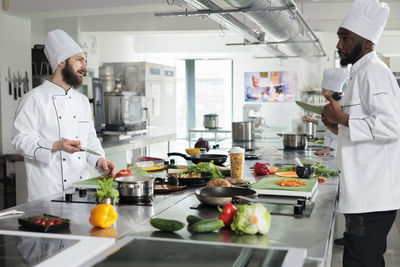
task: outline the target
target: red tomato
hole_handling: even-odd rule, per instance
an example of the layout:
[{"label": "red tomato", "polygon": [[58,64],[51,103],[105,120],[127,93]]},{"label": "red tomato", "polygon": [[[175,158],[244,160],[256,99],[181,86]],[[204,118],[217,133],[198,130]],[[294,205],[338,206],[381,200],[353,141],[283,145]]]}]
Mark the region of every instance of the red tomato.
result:
[{"label": "red tomato", "polygon": [[124,176],[132,176],[132,171],[129,169],[123,169],[119,171],[118,174],[119,177]]}]

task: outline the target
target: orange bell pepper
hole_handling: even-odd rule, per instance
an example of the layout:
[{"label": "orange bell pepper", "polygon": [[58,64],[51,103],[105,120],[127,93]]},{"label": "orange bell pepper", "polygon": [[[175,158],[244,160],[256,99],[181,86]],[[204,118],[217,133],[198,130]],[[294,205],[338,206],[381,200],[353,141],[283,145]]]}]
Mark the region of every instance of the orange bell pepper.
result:
[{"label": "orange bell pepper", "polygon": [[107,228],[113,225],[117,219],[118,215],[113,206],[109,204],[101,204],[96,206],[91,209],[91,215],[89,219],[89,221],[93,226],[103,228]]}]

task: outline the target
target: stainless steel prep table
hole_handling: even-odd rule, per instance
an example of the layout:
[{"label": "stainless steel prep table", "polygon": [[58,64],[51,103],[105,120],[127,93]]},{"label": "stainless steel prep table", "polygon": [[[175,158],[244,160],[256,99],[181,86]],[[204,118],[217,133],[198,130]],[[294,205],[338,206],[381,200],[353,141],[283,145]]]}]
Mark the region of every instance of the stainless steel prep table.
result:
[{"label": "stainless steel prep table", "polygon": [[[330,262],[330,254],[334,225],[334,212],[336,204],[338,178],[329,178],[327,183],[319,185],[318,194],[313,211],[310,218],[297,219],[290,216],[272,216],[272,223],[270,232],[265,236],[227,236],[217,233],[198,235],[190,235],[185,228],[177,232],[180,237],[189,240],[200,240],[224,242],[224,241],[237,243],[270,245],[282,247],[298,247],[307,249],[307,257],[306,266],[324,266]],[[197,214],[203,217],[217,217],[217,212],[212,210],[200,212],[189,207],[199,203],[193,194],[194,188],[182,191],[178,191],[167,195],[156,195],[153,206],[117,206],[119,216],[115,228],[118,233],[118,238],[128,235],[154,236],[159,237],[160,232],[155,232],[148,222],[152,216],[174,219],[185,221],[185,217],[189,214]],[[72,221],[69,234],[90,236],[92,227],[88,221],[91,209],[94,205],[86,204],[56,203],[52,202],[53,196],[20,205],[12,208],[25,211],[27,215],[46,213],[68,218]],[[285,151],[281,149],[281,142],[267,142],[257,144],[262,158],[257,160],[245,161],[245,178],[251,180],[260,179],[261,177],[253,177],[250,168],[257,161],[264,162],[290,164],[294,163],[294,157],[298,157],[303,161],[316,161],[326,164],[331,167],[335,167],[335,161],[333,157],[315,157],[312,150],[298,151]],[[18,230],[17,217],[0,219],[0,230]],[[174,236],[161,234],[161,237],[170,238]]]}]

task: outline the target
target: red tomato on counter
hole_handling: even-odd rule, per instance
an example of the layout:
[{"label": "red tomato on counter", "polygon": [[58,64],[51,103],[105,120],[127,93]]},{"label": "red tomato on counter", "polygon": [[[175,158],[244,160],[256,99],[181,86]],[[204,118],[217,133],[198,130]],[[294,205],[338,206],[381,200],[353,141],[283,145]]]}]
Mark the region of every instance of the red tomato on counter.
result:
[{"label": "red tomato on counter", "polygon": [[119,171],[117,176],[119,177],[126,176],[132,176],[132,171],[129,169],[123,169]]}]

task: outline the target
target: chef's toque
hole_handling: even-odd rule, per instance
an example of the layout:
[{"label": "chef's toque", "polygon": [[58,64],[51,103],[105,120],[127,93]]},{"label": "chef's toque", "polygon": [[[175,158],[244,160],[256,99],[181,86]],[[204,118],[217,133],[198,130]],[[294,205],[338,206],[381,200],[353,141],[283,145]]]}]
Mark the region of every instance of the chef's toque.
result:
[{"label": "chef's toque", "polygon": [[72,56],[83,51],[77,43],[66,33],[60,29],[56,29],[48,33],[46,36],[44,44],[45,46],[44,51],[52,69],[53,73],[56,71],[58,64],[62,62]]},{"label": "chef's toque", "polygon": [[324,89],[330,90],[336,92],[342,92],[342,89],[343,85],[346,81],[349,75],[349,70],[346,68],[331,68],[329,69],[325,69],[323,74],[323,78],[321,87]]},{"label": "chef's toque", "polygon": [[389,15],[389,6],[385,3],[379,3],[378,0],[355,0],[349,12],[340,26],[341,27],[351,31],[369,40],[376,45],[382,33],[388,17]]}]

